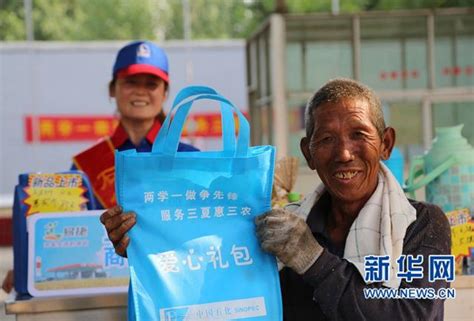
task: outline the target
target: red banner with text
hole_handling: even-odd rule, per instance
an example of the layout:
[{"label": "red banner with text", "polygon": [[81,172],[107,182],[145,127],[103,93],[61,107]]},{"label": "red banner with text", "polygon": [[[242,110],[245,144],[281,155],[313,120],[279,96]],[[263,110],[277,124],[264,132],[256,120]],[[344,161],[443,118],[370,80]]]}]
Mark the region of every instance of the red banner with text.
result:
[{"label": "red banner with text", "polygon": [[[28,115],[24,117],[25,141],[29,143],[38,142],[59,142],[82,141],[95,141],[102,137],[111,135],[118,123],[118,120],[112,116],[99,116],[53,115]],[[192,137],[220,137],[222,128],[220,113],[207,113],[205,114],[195,114],[189,116],[184,129],[183,136]],[[235,118],[236,127],[238,128],[237,116]]]}]

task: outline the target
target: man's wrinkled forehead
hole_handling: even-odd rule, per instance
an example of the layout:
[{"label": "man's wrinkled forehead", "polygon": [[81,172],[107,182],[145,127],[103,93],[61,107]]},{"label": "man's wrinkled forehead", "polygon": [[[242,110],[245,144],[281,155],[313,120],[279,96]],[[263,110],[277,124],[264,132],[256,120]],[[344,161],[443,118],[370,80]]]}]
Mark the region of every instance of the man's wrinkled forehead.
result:
[{"label": "man's wrinkled forehead", "polygon": [[329,121],[343,117],[354,117],[359,118],[363,117],[371,120],[370,106],[367,100],[363,98],[346,98],[344,99],[340,99],[335,102],[329,101],[325,102],[321,104],[316,108],[312,112],[314,121],[313,126]]}]

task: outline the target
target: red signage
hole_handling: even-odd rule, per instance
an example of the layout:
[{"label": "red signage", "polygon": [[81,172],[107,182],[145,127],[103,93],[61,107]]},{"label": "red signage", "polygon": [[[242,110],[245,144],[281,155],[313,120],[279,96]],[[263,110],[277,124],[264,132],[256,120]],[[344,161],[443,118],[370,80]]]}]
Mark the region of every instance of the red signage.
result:
[{"label": "red signage", "polygon": [[117,124],[117,120],[113,117],[109,116],[74,116],[52,115],[29,115],[24,118],[25,134],[26,142],[50,142],[73,141],[94,141],[104,136],[112,134]]},{"label": "red signage", "polygon": [[[418,79],[421,73],[416,69],[412,70],[397,70],[387,71],[383,70],[379,72],[379,80],[386,80],[411,79]],[[465,75],[466,76],[474,76],[474,66],[470,65],[466,65],[464,66],[447,66],[443,67],[441,72],[443,76],[453,76],[457,77]]]},{"label": "red signage", "polygon": [[[102,137],[111,135],[116,127],[118,120],[112,116],[86,116],[64,115],[28,115],[24,117],[25,139],[27,143],[38,142],[59,142],[82,141],[95,141]],[[190,115],[186,122],[183,136],[194,137],[220,137],[222,128],[220,113],[207,113]],[[236,127],[238,128],[237,116],[235,116]]]}]

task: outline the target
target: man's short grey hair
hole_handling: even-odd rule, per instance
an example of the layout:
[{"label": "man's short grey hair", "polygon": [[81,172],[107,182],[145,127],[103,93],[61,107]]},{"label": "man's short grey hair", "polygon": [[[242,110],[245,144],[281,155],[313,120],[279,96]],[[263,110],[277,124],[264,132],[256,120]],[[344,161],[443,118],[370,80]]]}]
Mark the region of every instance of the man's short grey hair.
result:
[{"label": "man's short grey hair", "polygon": [[336,78],[328,82],[316,92],[308,102],[305,111],[305,119],[306,135],[309,139],[312,135],[314,130],[315,121],[314,117],[315,111],[318,107],[328,102],[336,103],[346,99],[365,99],[369,105],[372,122],[376,128],[381,139],[386,126],[385,123],[381,106],[381,103],[379,99],[372,89],[361,83],[351,79],[341,78]]}]

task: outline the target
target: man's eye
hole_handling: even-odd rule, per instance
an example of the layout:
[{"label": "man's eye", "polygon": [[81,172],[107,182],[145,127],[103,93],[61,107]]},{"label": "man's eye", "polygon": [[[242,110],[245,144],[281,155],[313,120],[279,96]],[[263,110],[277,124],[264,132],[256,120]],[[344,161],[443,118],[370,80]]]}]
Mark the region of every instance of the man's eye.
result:
[{"label": "man's eye", "polygon": [[324,136],[326,137],[322,137],[319,141],[322,143],[329,143],[333,141],[333,137],[331,136]]}]

